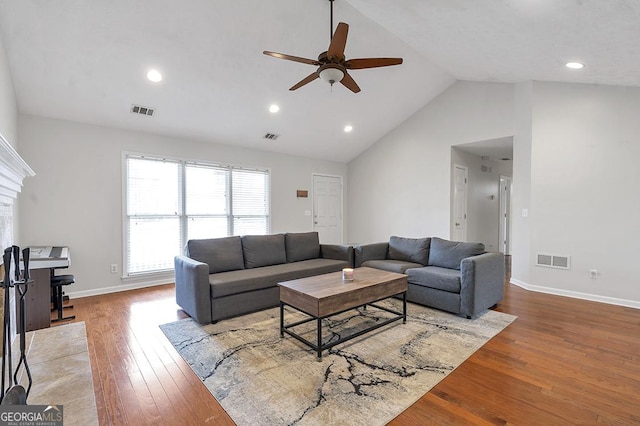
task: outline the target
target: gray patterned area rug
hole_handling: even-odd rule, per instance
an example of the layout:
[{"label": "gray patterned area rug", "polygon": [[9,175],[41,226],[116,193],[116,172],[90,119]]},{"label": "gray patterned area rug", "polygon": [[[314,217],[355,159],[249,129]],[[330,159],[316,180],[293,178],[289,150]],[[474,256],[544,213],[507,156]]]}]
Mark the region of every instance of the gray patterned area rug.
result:
[{"label": "gray patterned area rug", "polygon": [[[410,406],[488,341],[515,320],[514,316],[492,311],[485,312],[472,320],[409,303],[407,323],[399,321],[336,346],[324,352],[322,360],[318,362],[314,351],[290,336],[279,337],[279,309],[275,308],[202,326],[189,318],[160,326],[169,340],[231,417],[239,425],[384,425]],[[370,307],[349,311],[325,321],[323,340],[336,339],[343,335],[352,333],[390,315],[384,311]],[[313,341],[316,335],[315,322],[295,327],[294,331]],[[286,309],[284,321],[288,324],[305,317],[292,309]],[[402,303],[396,299],[381,303],[399,310]]]}]

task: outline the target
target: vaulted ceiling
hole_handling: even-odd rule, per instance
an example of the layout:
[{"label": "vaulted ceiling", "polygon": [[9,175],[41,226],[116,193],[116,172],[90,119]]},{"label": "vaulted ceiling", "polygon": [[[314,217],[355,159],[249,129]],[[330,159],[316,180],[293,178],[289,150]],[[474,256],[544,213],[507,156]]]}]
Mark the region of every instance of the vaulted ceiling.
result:
[{"label": "vaulted ceiling", "polygon": [[[403,57],[404,65],[349,72],[363,90],[356,95],[341,85],[331,87],[319,79],[293,92],[287,89],[315,70],[311,66],[264,56],[265,49],[313,59],[329,46],[329,0],[156,0],[152,2],[126,0],[0,0],[0,34],[9,60],[21,113],[142,131],[171,136],[347,162],[369,147],[457,80],[516,82],[535,80],[640,86],[640,0],[334,0],[334,25],[343,20],[350,25],[346,58],[379,57]],[[132,103],[155,108],[154,117],[131,114]],[[151,83],[144,77],[150,67],[159,69],[164,78],[160,83]],[[583,70],[569,70],[563,65],[570,60],[587,64]],[[269,113],[268,108],[273,102],[281,106],[278,114]],[[280,135],[276,140],[263,139],[266,132]],[[354,126],[351,133],[342,131],[346,124]]]}]

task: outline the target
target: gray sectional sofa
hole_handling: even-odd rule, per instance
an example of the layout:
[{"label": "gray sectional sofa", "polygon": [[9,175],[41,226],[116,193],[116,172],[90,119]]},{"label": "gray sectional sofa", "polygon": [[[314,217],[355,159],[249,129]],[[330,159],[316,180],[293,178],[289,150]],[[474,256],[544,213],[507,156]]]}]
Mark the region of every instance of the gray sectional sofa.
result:
[{"label": "gray sectional sofa", "polygon": [[279,305],[279,291],[278,282],[338,271],[353,265],[355,255],[351,246],[320,244],[317,232],[238,236],[212,239],[188,240],[184,256],[175,256],[175,269],[176,299],[178,305],[194,319],[202,324]]},{"label": "gray sectional sofa", "polygon": [[504,257],[502,253],[486,252],[482,243],[467,243],[450,241],[438,238],[407,238],[392,236],[388,242],[359,245],[355,246],[355,267],[366,266],[406,274],[408,278],[407,300],[424,305],[462,315],[470,318],[500,302],[503,298],[504,290]]}]

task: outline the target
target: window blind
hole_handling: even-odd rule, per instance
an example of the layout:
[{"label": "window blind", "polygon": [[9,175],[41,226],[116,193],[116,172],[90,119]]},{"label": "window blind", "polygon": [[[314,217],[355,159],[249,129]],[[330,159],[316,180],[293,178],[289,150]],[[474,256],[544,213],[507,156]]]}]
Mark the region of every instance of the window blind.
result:
[{"label": "window blind", "polygon": [[139,158],[127,158],[127,230],[126,234],[127,244],[127,261],[126,266],[129,273],[167,270],[173,268],[173,258],[176,252],[180,250],[181,239],[180,206],[180,192],[181,180],[180,164],[176,162],[160,160]]},{"label": "window blind", "polygon": [[160,159],[136,155],[126,155],[126,163],[125,250],[127,275],[164,271],[172,269],[174,256],[180,254],[188,239],[214,238],[234,235],[265,234],[269,232],[270,193],[269,171],[216,164],[187,162],[179,160]]}]

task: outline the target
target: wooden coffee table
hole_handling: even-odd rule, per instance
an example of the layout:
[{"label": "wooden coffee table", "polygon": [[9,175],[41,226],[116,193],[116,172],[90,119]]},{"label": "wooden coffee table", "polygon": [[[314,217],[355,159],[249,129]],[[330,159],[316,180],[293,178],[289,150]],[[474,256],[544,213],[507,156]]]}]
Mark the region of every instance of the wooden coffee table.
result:
[{"label": "wooden coffee table", "polygon": [[[342,281],[342,272],[337,272],[278,283],[280,290],[280,335],[288,334],[317,351],[317,357],[320,362],[322,355],[322,351],[403,318],[406,324],[406,309],[407,275],[364,267],[354,269],[354,281]],[[322,345],[322,319],[362,306],[369,305],[396,315],[379,323],[350,335]],[[317,343],[312,342],[293,332],[290,328],[315,320],[317,324]],[[284,319],[284,305],[290,306],[312,317],[285,326]],[[401,313],[373,303],[396,295],[402,295],[403,305]]]}]

